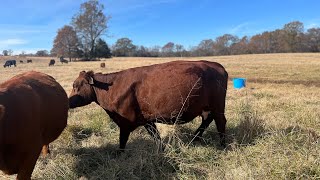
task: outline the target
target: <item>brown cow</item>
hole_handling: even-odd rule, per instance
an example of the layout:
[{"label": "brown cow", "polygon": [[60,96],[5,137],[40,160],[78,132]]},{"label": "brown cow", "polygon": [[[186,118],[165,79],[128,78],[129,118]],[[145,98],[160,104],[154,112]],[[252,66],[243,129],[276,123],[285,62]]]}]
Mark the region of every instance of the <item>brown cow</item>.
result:
[{"label": "brown cow", "polygon": [[101,63],[100,66],[101,68],[105,68],[105,63]]},{"label": "brown cow", "polygon": [[33,60],[29,59],[28,58],[27,63],[32,63],[32,61]]},{"label": "brown cow", "polygon": [[67,124],[68,108],[68,98],[66,93],[59,83],[55,81],[55,79],[48,75],[42,73],[31,71],[16,76],[0,85],[0,169],[7,174],[18,174],[16,179],[30,179],[36,162],[41,151],[45,156],[49,151],[49,144],[59,136]]},{"label": "brown cow", "polygon": [[156,65],[134,68],[114,73],[105,74],[82,71],[74,82],[72,91],[69,97],[69,104],[70,108],[82,106],[95,102],[100,105],[120,128],[120,149],[124,149],[130,133],[139,126],[143,125],[154,139],[161,141],[158,130],[156,129],[155,122],[171,124],[177,123],[179,124],[188,122],[200,115],[202,116],[202,123],[195,133],[197,137],[201,137],[204,131],[214,119],[220,136],[220,141],[221,145],[225,146],[225,131],[226,119],[224,114],[228,75],[223,66],[215,62],[201,61],[175,61]]}]

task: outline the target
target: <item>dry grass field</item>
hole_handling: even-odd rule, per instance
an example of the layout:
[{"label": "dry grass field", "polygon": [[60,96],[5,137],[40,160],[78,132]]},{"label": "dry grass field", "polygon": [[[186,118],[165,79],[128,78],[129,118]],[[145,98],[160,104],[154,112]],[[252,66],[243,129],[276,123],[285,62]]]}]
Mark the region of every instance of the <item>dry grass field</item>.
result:
[{"label": "dry grass field", "polygon": [[[200,119],[196,118],[193,122],[184,125],[172,126],[157,124],[167,147],[164,152],[157,152],[157,146],[144,128],[137,129],[131,134],[125,153],[118,153],[119,129],[99,106],[93,104],[70,111],[67,127],[59,138],[51,144],[51,154],[45,158],[40,157],[33,173],[33,178],[38,179],[161,179],[286,179],[320,179],[320,54],[284,54],[250,55],[192,58],[182,58],[187,60],[196,60],[205,59],[223,64],[231,77],[242,77],[247,78],[247,87],[240,90],[234,89],[230,79],[227,95],[226,115],[227,119],[227,148],[223,149],[218,145],[219,139],[214,122],[205,132],[202,142],[192,142],[192,134],[200,124]],[[50,58],[33,58],[33,63],[20,64],[17,56],[17,67],[6,68],[0,67],[0,83],[19,73],[34,70],[46,73],[54,77],[65,89],[69,95],[74,80],[82,70],[92,70],[105,73],[118,71],[133,67],[142,66],[176,60],[181,58],[115,58],[104,60],[106,68],[100,68],[100,62],[72,62],[68,64],[62,64],[56,59],[56,65],[52,67],[47,66]],[[15,176],[5,176],[0,173],[0,179],[15,178]],[[1,57],[0,64],[4,64],[4,57]]]}]

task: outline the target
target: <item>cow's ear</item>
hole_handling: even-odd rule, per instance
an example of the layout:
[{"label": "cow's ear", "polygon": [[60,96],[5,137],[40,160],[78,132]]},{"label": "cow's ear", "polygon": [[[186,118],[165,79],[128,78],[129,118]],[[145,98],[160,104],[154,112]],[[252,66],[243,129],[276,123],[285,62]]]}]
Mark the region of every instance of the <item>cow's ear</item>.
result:
[{"label": "cow's ear", "polygon": [[94,84],[93,76],[92,78],[90,75],[89,80],[89,84],[92,85]]},{"label": "cow's ear", "polygon": [[0,121],[2,119],[5,113],[5,107],[2,105],[0,105]]},{"label": "cow's ear", "polygon": [[88,71],[87,74],[89,78],[89,84],[92,85],[94,84],[94,79],[93,78],[94,76],[94,72],[92,71]]}]

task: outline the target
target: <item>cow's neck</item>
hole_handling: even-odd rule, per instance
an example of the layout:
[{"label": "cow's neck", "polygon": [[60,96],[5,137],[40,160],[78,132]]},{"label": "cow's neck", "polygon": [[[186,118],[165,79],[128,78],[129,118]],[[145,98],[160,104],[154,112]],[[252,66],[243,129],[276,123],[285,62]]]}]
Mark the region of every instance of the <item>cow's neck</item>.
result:
[{"label": "cow's neck", "polygon": [[[93,87],[96,97],[96,103],[100,105],[103,109],[110,111],[112,111],[112,108],[110,104],[111,99],[112,99],[109,92],[113,90],[112,85],[106,85],[104,88],[103,85],[102,85],[93,86]],[[116,74],[118,73],[113,73],[111,74],[95,74],[94,79],[99,83],[103,84],[103,83],[107,84],[112,83],[116,78]]]}]

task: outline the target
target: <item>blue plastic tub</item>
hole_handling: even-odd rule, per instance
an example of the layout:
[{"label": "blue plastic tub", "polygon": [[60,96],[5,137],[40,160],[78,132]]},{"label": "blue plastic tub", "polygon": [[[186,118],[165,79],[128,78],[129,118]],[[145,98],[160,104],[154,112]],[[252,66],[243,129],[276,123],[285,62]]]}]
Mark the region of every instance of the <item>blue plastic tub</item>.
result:
[{"label": "blue plastic tub", "polygon": [[233,85],[235,89],[240,89],[245,87],[246,85],[246,79],[244,78],[234,78],[233,81]]}]

